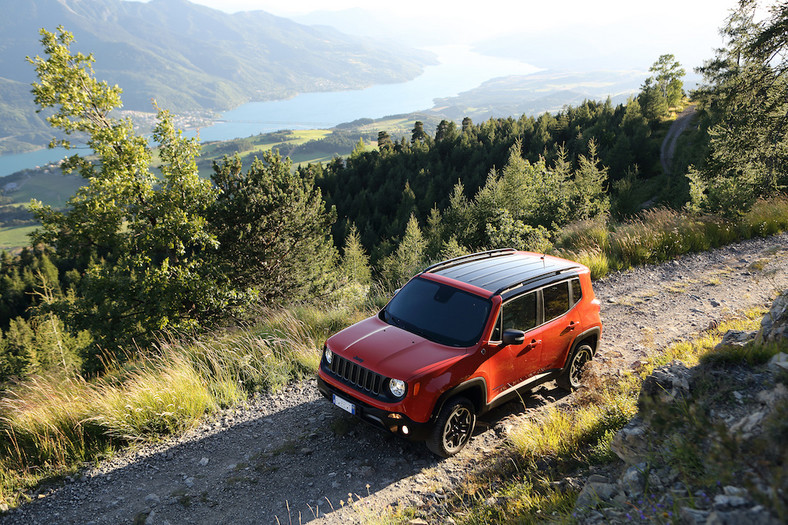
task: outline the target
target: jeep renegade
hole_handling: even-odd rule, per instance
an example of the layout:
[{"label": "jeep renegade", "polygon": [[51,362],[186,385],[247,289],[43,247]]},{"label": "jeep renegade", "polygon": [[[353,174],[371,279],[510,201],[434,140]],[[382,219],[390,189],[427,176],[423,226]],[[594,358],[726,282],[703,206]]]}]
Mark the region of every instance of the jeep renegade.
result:
[{"label": "jeep renegade", "polygon": [[444,458],[459,452],[471,438],[478,415],[551,379],[569,391],[580,386],[582,368],[597,352],[602,331],[599,301],[594,297],[588,268],[575,262],[551,256],[505,249],[472,254],[435,264],[412,278],[377,315],[355,324],[330,337],[325,344],[318,374],[318,390],[338,407],[378,427],[412,440],[425,440],[429,449]]}]

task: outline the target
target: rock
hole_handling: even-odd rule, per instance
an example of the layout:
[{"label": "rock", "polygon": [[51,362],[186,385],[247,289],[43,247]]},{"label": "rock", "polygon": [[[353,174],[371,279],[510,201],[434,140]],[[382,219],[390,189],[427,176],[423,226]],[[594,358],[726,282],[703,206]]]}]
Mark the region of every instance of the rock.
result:
[{"label": "rock", "polygon": [[190,488],[194,486],[195,479],[193,478],[195,477],[187,477],[184,481],[185,485]]},{"label": "rock", "polygon": [[757,506],[750,509],[739,509],[728,511],[715,510],[711,512],[706,521],[706,525],[738,525],[742,524],[753,525],[777,525],[783,522],[772,517],[767,510],[760,506]]},{"label": "rock", "polygon": [[752,435],[756,428],[758,428],[766,416],[766,411],[757,411],[745,416],[730,427],[730,432],[738,434],[743,438],[747,438]]},{"label": "rock", "polygon": [[643,490],[645,483],[644,469],[646,468],[646,463],[639,463],[639,464],[629,467],[625,472],[620,479],[620,484],[630,498],[636,498],[643,494]]},{"label": "rock", "polygon": [[679,513],[679,517],[681,525],[701,525],[706,523],[710,513],[707,511],[693,509],[686,507],[682,507]]},{"label": "rock", "polygon": [[579,510],[588,507],[595,507],[598,502],[603,501],[608,501],[614,498],[618,491],[616,486],[610,483],[588,482],[578,496],[576,503],[575,508]]},{"label": "rock", "polygon": [[615,435],[611,443],[611,450],[629,465],[635,465],[644,461],[647,457],[650,451],[650,447],[648,437],[648,427],[638,415]]},{"label": "rock", "polygon": [[145,520],[145,525],[153,525],[155,522],[155,511],[151,511],[148,515]]},{"label": "rock", "polygon": [[736,347],[741,348],[746,346],[755,339],[758,332],[754,331],[749,331],[729,330],[724,335],[720,343],[717,344],[714,348],[715,351],[728,347]]},{"label": "rock", "polygon": [[157,494],[153,493],[151,493],[145,497],[145,503],[149,506],[154,507],[160,503],[160,498]]},{"label": "rock", "polygon": [[784,291],[774,301],[770,310],[764,317],[761,323],[761,327],[755,339],[758,344],[776,341],[779,339],[788,338],[788,291]]},{"label": "rock", "polygon": [[689,382],[690,376],[690,370],[682,363],[678,361],[674,361],[668,365],[655,370],[652,374],[645,379],[642,385],[638,400],[638,406],[642,409],[648,400],[664,403],[670,403],[679,398],[686,397],[690,390]]},{"label": "rock", "polygon": [[769,368],[774,371],[784,370],[788,370],[788,354],[782,353],[782,352],[773,356],[768,363]]},{"label": "rock", "polygon": [[202,467],[203,467],[207,466],[209,462],[209,458],[205,457],[202,457],[198,464]]}]

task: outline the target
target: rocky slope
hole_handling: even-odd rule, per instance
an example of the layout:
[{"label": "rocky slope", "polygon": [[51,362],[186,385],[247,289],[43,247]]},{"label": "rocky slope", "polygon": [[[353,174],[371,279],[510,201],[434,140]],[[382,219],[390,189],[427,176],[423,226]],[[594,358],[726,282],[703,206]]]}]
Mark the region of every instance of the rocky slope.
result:
[{"label": "rocky slope", "polygon": [[[788,499],[787,454],[788,424],[785,419],[788,405],[788,290],[778,297],[764,318],[760,332],[729,331],[715,350],[729,355],[726,362],[706,361],[690,369],[678,361],[654,371],[643,383],[638,401],[639,413],[614,437],[611,448],[624,463],[618,466],[619,476],[591,475],[585,484],[576,502],[575,515],[580,523],[680,522],[686,524],[706,524],[747,523],[767,525],[785,523]],[[784,351],[776,354],[767,364],[752,366],[739,357],[753,351],[755,342],[775,345]]]},{"label": "rocky slope", "polygon": [[[87,467],[81,475],[31,495],[33,501],[3,515],[2,522],[19,524],[92,523],[332,523],[365,522],[384,507],[438,501],[473,468],[489,461],[504,444],[505,430],[532,411],[545,406],[572,404],[572,398],[550,384],[538,389],[522,403],[511,403],[485,416],[473,441],[459,455],[443,461],[431,455],[422,444],[402,441],[358,422],[319,397],[313,381],[306,381],[274,394],[251,399],[247,406],[227,411],[183,436],[153,445],[143,445],[97,466]],[[745,308],[770,304],[777,290],[788,288],[788,234],[747,241],[718,250],[686,256],[675,261],[613,275],[595,284],[595,290],[603,305],[604,339],[598,358],[604,373],[615,374],[622,369],[639,366],[640,360],[674,340],[689,337]]]}]

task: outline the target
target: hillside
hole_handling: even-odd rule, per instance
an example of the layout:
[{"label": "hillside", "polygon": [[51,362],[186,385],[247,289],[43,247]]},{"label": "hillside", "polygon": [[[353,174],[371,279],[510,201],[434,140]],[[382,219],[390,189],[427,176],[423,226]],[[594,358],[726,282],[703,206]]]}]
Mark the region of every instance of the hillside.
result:
[{"label": "hillside", "polygon": [[[568,395],[548,383],[521,402],[512,402],[485,416],[475,437],[459,455],[439,461],[420,443],[405,442],[357,421],[320,397],[313,380],[290,385],[281,392],[254,397],[246,406],[226,410],[182,436],[129,451],[99,465],[89,467],[59,483],[42,487],[31,495],[33,501],[5,515],[5,523],[45,523],[55,516],[61,523],[81,523],[91,519],[95,524],[128,522],[171,523],[261,522],[298,523],[370,523],[382,513],[414,506],[431,513],[428,523],[449,523],[444,505],[479,473],[509,456],[511,434],[520,425],[556,409],[571,413],[581,393]],[[601,303],[606,335],[597,360],[607,381],[617,379],[662,353],[669,343],[693,336],[744,309],[769,304],[775,290],[788,288],[788,262],[785,233],[771,237],[754,239],[713,251],[686,256],[674,261],[617,274],[594,284]],[[491,496],[489,506],[516,504],[516,496]],[[487,486],[478,491],[487,495]]]},{"label": "hillside", "polygon": [[60,24],[75,34],[75,50],[95,53],[97,77],[123,87],[124,110],[151,111],[151,99],[156,99],[161,106],[177,112],[230,109],[246,102],[286,98],[302,92],[354,89],[376,84],[407,81],[421,73],[423,66],[435,62],[431,53],[399,47],[396,51],[367,39],[347,36],[331,28],[306,26],[260,11],[229,14],[181,0],[156,0],[146,3],[115,0],[34,0],[27,2],[0,0],[4,16],[0,23],[0,113],[5,117],[0,124],[0,152],[20,151],[32,144],[44,144],[40,136],[47,126],[36,116],[29,85],[34,80],[34,70],[23,58],[41,53],[38,30],[43,27],[52,31]]}]

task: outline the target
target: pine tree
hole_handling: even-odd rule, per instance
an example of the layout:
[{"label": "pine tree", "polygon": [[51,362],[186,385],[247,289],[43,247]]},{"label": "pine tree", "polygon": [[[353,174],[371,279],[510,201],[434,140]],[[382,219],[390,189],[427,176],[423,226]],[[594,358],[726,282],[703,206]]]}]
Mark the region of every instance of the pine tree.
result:
[{"label": "pine tree", "polygon": [[245,173],[239,157],[227,158],[215,165],[213,178],[219,194],[209,211],[212,227],[221,247],[215,254],[217,270],[229,280],[232,288],[268,304],[304,299],[313,294],[321,295],[329,292],[334,278],[334,271],[337,255],[328,233],[335,219],[335,212],[326,210],[320,190],[315,188],[314,179],[308,172],[296,173],[291,170],[290,158],[282,158],[276,150],[264,152],[261,159],[256,159]]},{"label": "pine tree", "polygon": [[360,236],[355,224],[351,224],[345,242],[341,264],[341,271],[346,279],[365,285],[371,283],[371,271],[368,257],[361,243]]},{"label": "pine tree", "polygon": [[411,216],[408,222],[403,236],[395,252],[384,260],[382,266],[382,273],[384,281],[390,289],[399,287],[403,285],[425,265],[425,251],[427,243],[422,234],[415,216]]}]

